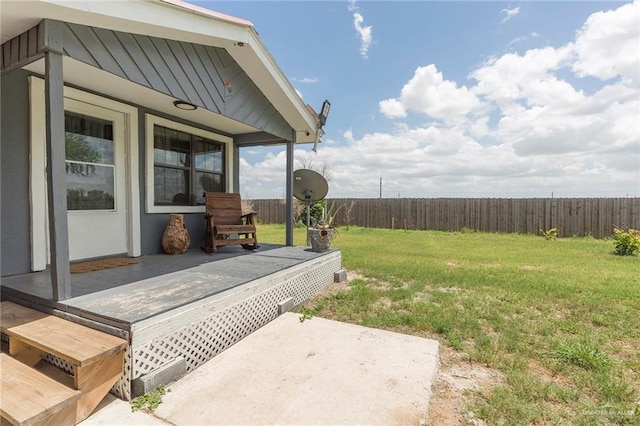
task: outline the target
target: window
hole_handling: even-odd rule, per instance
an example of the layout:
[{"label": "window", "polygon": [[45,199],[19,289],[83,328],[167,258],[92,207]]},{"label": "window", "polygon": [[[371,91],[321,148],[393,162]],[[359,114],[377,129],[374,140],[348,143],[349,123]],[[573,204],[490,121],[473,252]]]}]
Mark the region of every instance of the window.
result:
[{"label": "window", "polygon": [[79,114],[65,112],[65,137],[67,204],[68,210],[115,210],[115,177],[113,127],[111,122]]},{"label": "window", "polygon": [[205,191],[225,192],[227,188],[228,159],[230,138],[152,116],[147,116],[148,165],[152,172],[150,176],[151,181],[147,188],[148,198],[147,206],[150,212],[195,212],[204,211],[205,200],[203,195]]}]

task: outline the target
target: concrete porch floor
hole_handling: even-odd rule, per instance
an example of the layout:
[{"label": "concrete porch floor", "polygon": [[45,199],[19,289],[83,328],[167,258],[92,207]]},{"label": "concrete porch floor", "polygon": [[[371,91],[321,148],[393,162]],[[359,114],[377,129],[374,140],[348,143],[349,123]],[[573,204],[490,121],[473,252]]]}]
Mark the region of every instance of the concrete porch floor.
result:
[{"label": "concrete porch floor", "polygon": [[197,369],[169,385],[169,391],[154,414],[132,413],[129,403],[109,396],[91,417],[82,422],[82,426],[131,424],[140,425],[418,425],[426,423],[430,398],[439,363],[439,346],[437,341],[318,318],[313,318],[300,323],[300,314],[285,313]]}]

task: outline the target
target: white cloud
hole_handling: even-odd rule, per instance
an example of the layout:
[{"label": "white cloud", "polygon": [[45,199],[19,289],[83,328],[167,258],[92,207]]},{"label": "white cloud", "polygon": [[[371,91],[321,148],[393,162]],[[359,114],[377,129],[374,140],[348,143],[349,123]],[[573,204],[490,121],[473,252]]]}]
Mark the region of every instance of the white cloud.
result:
[{"label": "white cloud", "polygon": [[386,100],[380,101],[379,106],[380,112],[384,115],[389,118],[403,118],[407,116],[406,111],[402,103],[396,99],[388,99]]},{"label": "white cloud", "polygon": [[319,80],[317,78],[313,78],[306,77],[302,78],[293,78],[290,80],[297,82],[305,84],[310,84],[317,83]]},{"label": "white cloud", "polygon": [[508,42],[507,47],[511,47],[524,41],[540,37],[538,36],[540,35],[536,32],[531,32],[530,34],[522,36],[517,37]]},{"label": "white cloud", "polygon": [[363,26],[364,21],[364,17],[360,12],[355,0],[350,0],[349,3],[348,10],[353,13],[353,24],[361,44],[360,45],[360,54],[362,58],[367,59],[368,55],[369,48],[372,42],[372,26]]},{"label": "white cloud", "polygon": [[636,83],[640,82],[640,2],[636,1],[614,10],[592,14],[578,32],[575,43],[575,51],[577,58],[572,68],[580,77],[591,76],[604,80],[615,78],[619,76]]},{"label": "white cloud", "polygon": [[[286,153],[282,152],[275,154],[269,153],[260,161],[253,164],[249,163],[245,158],[240,158],[240,180],[241,194],[243,198],[284,198],[286,191]],[[251,149],[258,152],[261,148]],[[257,176],[261,177],[258,179],[254,178]]]},{"label": "white cloud", "polygon": [[515,7],[513,8],[506,8],[501,10],[501,11],[505,16],[501,22],[501,23],[505,23],[520,12],[520,8],[519,7]]},{"label": "white cloud", "polygon": [[470,113],[480,106],[480,100],[464,86],[459,87],[455,82],[444,79],[442,73],[438,71],[434,64],[417,68],[412,79],[407,82],[402,89],[400,97],[396,99],[389,99],[379,102],[380,111],[387,117],[392,118],[404,117],[407,110],[425,114],[436,119],[449,119],[465,115]]},{"label": "white cloud", "polygon": [[[478,82],[471,90],[483,100],[495,106],[494,111],[500,115],[494,134],[498,143],[512,146],[516,155],[522,157],[563,155],[567,164],[579,161],[611,167],[606,172],[616,174],[613,152],[625,156],[638,156],[640,149],[640,128],[637,122],[639,90],[630,71],[635,57],[636,74],[638,63],[637,4],[623,6],[614,11],[592,14],[577,35],[576,41],[557,48],[549,47],[529,50],[523,54],[509,53],[497,58],[493,58],[469,75]],[[576,88],[570,79],[558,77],[567,70],[573,70],[579,78],[588,75],[602,80],[600,89],[589,95]],[[624,80],[613,83],[605,81],[620,75]],[[604,172],[606,168],[590,170],[590,176],[597,171]],[[631,7],[636,7],[636,13],[631,13]],[[628,15],[635,15],[635,19],[629,19]],[[570,160],[566,155],[576,156]]]},{"label": "white cloud", "polygon": [[523,100],[532,105],[545,104],[550,98],[569,98],[575,102],[579,94],[569,85],[557,79],[553,73],[562,67],[566,66],[572,55],[571,46],[557,49],[550,47],[529,50],[523,56],[516,53],[508,53],[498,58],[490,58],[485,65],[471,73],[470,77],[478,81],[472,90],[476,95],[483,96],[501,105],[517,100]]},{"label": "white cloud", "polygon": [[[637,121],[640,108],[640,89],[638,85],[638,26],[638,2],[611,11],[593,14],[576,34],[573,41],[560,46],[547,46],[520,53],[512,52],[488,59],[480,66],[469,73],[469,84],[446,79],[434,64],[418,67],[396,97],[380,101],[378,105],[381,114],[398,122],[391,132],[371,132],[357,135],[348,129],[338,140],[320,144],[317,156],[334,170],[329,197],[378,197],[379,179],[383,176],[383,196],[428,197],[545,197],[554,192],[555,196],[640,196],[640,126]],[[283,196],[285,155],[281,153],[250,166],[248,185],[256,185],[251,194],[264,194],[266,183],[257,182],[254,176],[266,174],[265,182],[278,178],[282,181],[279,196]],[[408,113],[422,117],[427,124],[408,124]],[[581,84],[580,77],[590,76],[588,85]]]},{"label": "white cloud", "polygon": [[[359,158],[366,169],[383,170],[392,191],[425,196],[444,195],[545,196],[552,191],[563,196],[640,194],[640,125],[637,120],[640,109],[640,90],[637,84],[638,78],[639,2],[610,11],[593,14],[576,34],[575,41],[556,47],[549,46],[487,59],[484,64],[470,73],[469,78],[476,83],[468,87],[444,79],[434,64],[418,68],[412,78],[403,86],[400,97],[379,102],[380,112],[388,118],[404,120],[409,110],[438,120],[439,125],[410,128],[405,124],[397,126],[394,134],[367,134],[350,140],[348,158]],[[576,85],[576,80],[587,75],[602,81],[587,93]]]}]

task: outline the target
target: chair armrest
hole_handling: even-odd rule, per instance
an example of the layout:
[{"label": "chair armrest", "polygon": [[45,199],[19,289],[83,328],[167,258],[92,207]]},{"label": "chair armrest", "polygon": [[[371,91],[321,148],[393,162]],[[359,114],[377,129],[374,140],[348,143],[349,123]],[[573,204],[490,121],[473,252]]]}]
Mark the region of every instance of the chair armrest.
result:
[{"label": "chair armrest", "polygon": [[242,214],[241,216],[241,220],[244,219],[246,224],[253,224],[254,222],[254,216],[257,214],[254,212],[249,212],[251,213]]}]

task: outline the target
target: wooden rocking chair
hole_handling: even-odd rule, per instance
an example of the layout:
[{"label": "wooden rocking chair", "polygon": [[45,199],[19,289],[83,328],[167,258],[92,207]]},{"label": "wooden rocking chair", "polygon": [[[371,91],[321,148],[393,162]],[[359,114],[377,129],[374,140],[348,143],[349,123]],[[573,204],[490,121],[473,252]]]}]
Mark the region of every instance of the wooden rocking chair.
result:
[{"label": "wooden rocking chair", "polygon": [[[205,192],[206,208],[206,246],[202,248],[206,253],[216,252],[218,246],[237,245],[242,245],[243,248],[253,250],[259,248],[254,220],[254,213],[242,214],[240,195],[235,193]],[[237,238],[232,238],[232,234],[237,234]]]}]

